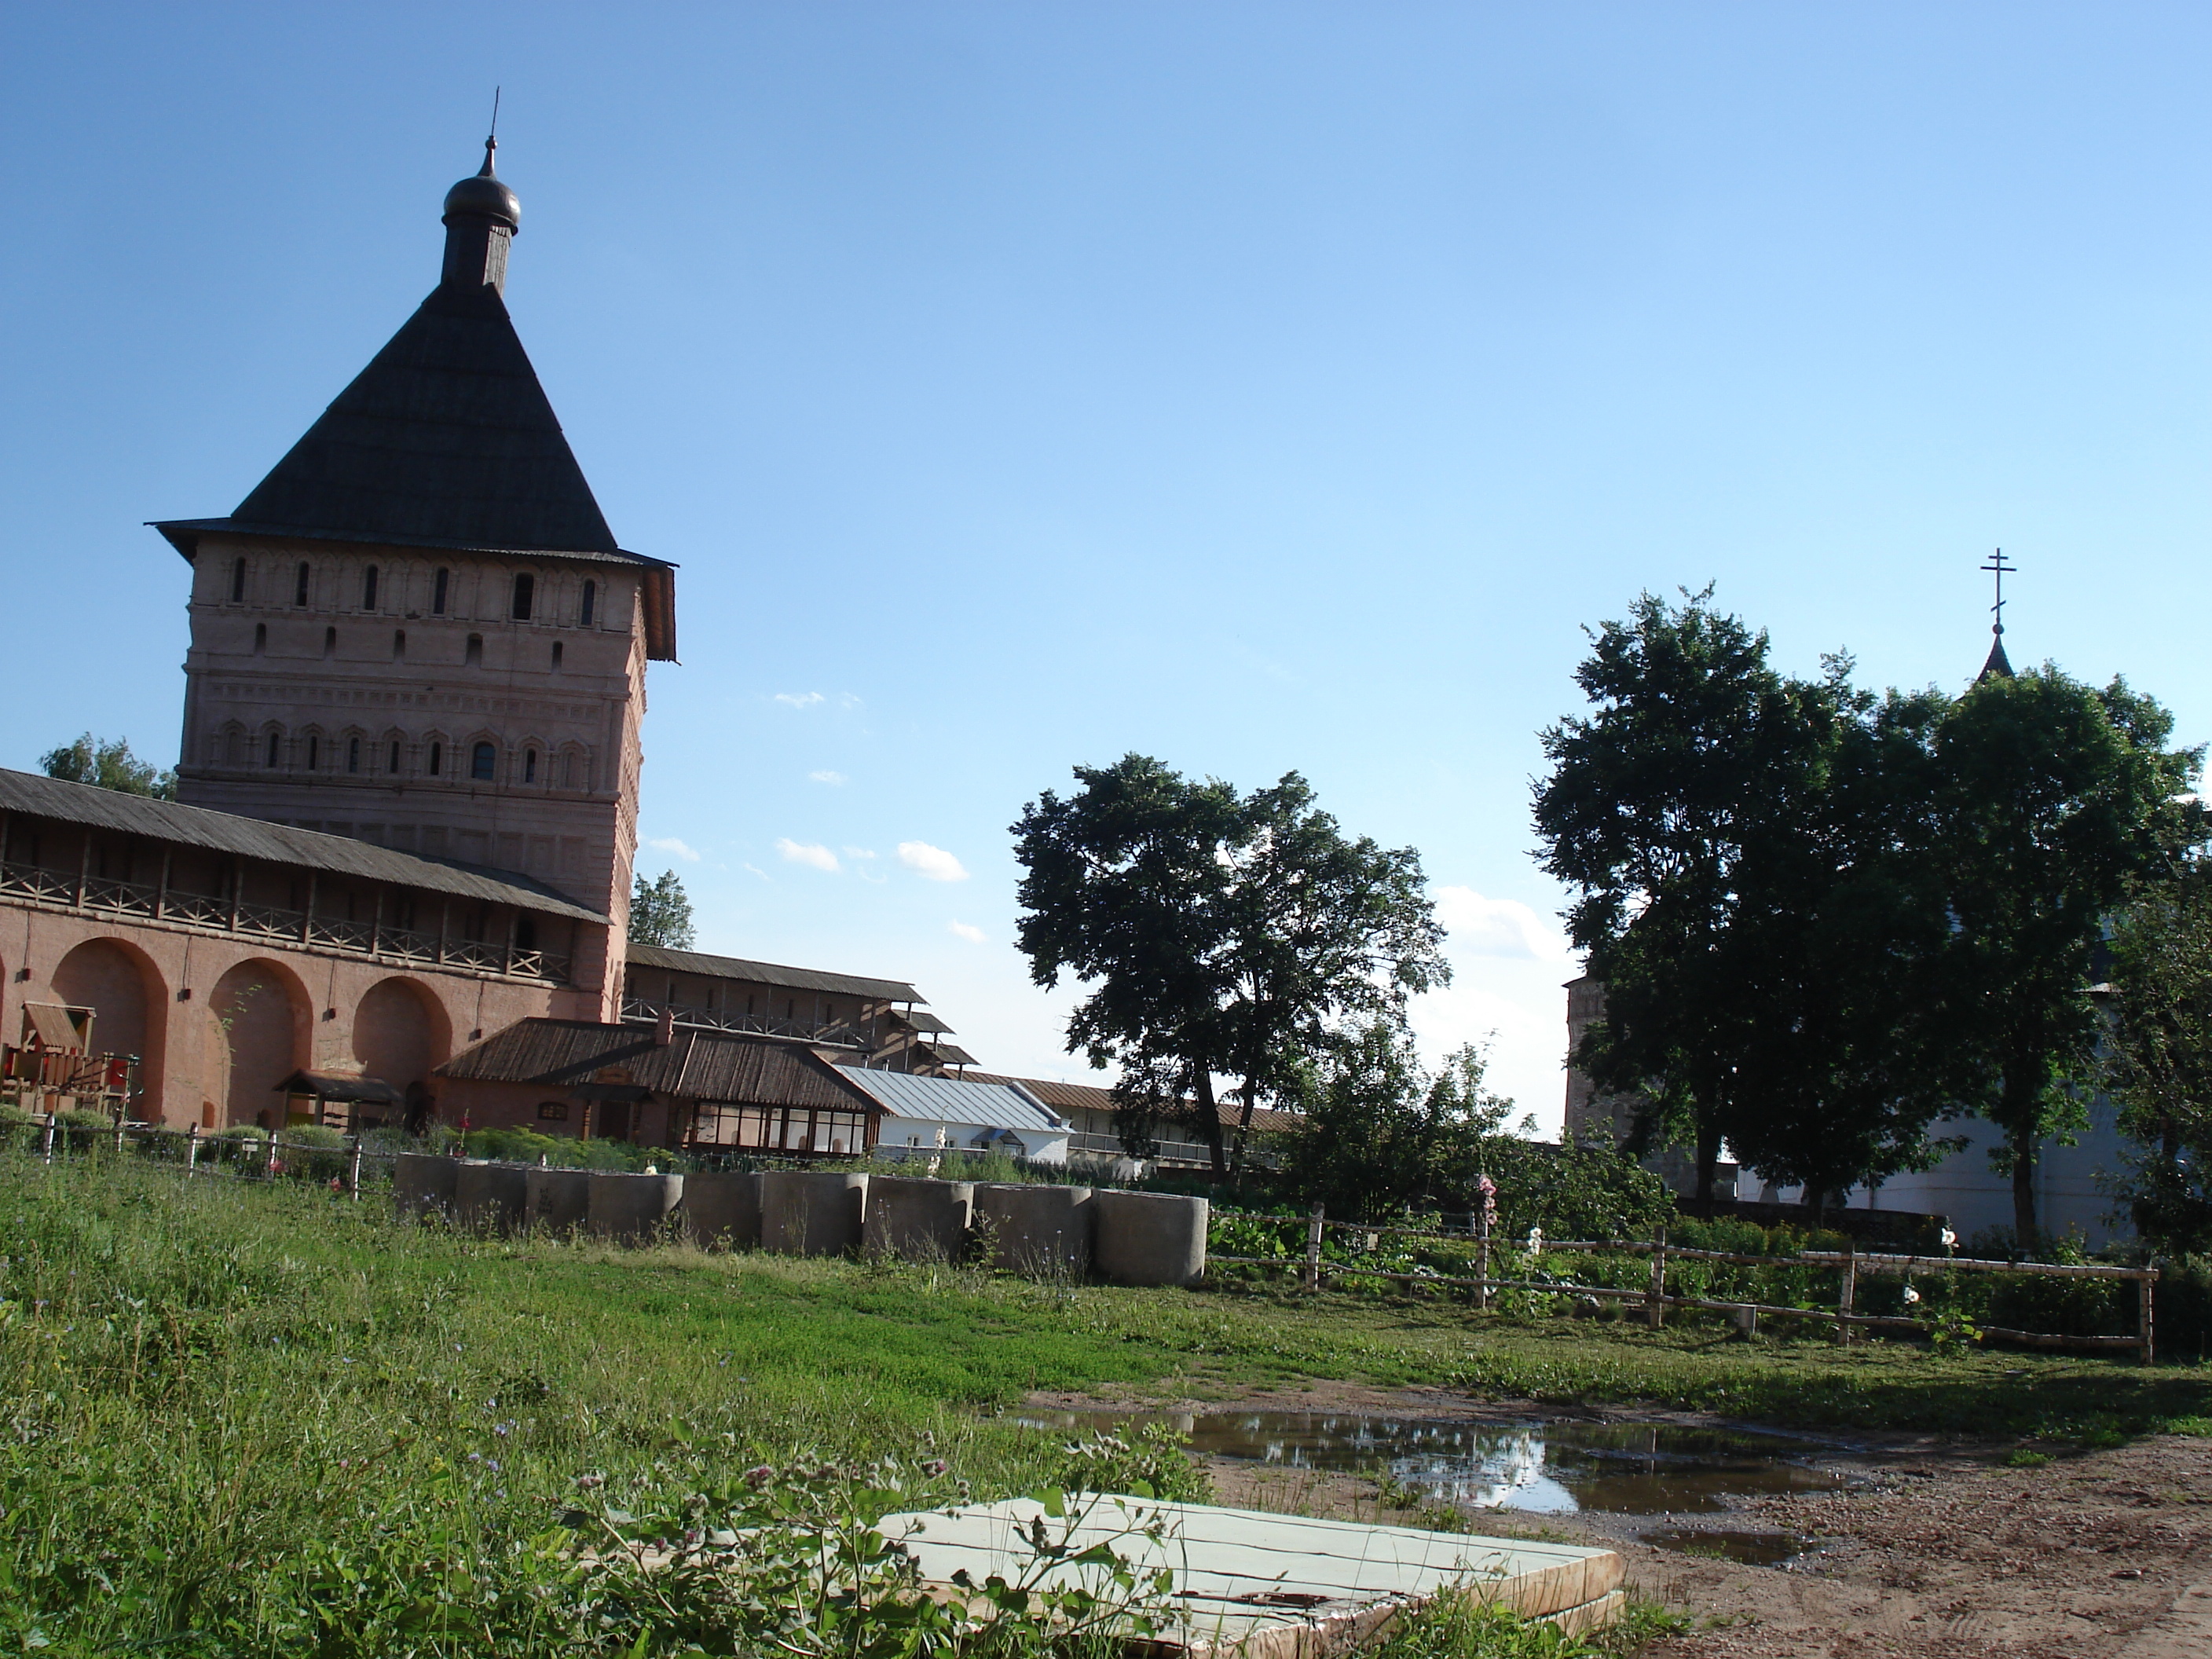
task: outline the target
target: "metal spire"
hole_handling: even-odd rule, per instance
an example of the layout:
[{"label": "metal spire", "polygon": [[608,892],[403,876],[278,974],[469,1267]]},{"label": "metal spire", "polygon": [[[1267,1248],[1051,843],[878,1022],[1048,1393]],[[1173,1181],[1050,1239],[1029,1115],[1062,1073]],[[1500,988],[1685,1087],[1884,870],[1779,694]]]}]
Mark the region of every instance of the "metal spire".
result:
[{"label": "metal spire", "polygon": [[2014,673],[2003,647],[2002,636],[2005,631],[2002,614],[2005,601],[2002,595],[2002,580],[2005,574],[2016,574],[2017,567],[2008,563],[2002,550],[1997,549],[1990,561],[1978,568],[1993,574],[1995,586],[1995,602],[1991,607],[1993,641],[1990,654],[1976,683],[1995,676],[2009,678]]},{"label": "metal spire", "polygon": [[479,177],[494,177],[494,155],[496,149],[496,126],[501,88],[495,86],[494,104],[489,135],[486,141],[486,155]]}]

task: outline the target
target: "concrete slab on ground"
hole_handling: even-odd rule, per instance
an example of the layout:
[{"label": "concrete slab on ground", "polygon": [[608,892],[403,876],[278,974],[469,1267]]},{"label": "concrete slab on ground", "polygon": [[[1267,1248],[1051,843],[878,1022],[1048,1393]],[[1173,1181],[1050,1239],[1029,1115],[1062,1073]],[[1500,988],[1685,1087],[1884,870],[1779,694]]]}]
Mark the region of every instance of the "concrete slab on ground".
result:
[{"label": "concrete slab on ground", "polygon": [[[1103,1545],[1140,1576],[1171,1572],[1175,1619],[1158,1645],[1196,1656],[1243,1655],[1243,1659],[1315,1659],[1364,1639],[1397,1614],[1454,1589],[1467,1589],[1516,1612],[1579,1632],[1612,1622],[1622,1605],[1623,1558],[1613,1551],[1129,1498],[1093,1499],[1070,1521],[1051,1517],[1036,1498],[884,1516],[877,1529],[913,1557],[925,1582],[951,1584],[957,1573],[979,1588],[991,1577],[1039,1586],[1103,1588],[1104,1569],[1065,1559]],[[1066,1553],[1058,1563],[1043,1563],[1039,1544]]]}]

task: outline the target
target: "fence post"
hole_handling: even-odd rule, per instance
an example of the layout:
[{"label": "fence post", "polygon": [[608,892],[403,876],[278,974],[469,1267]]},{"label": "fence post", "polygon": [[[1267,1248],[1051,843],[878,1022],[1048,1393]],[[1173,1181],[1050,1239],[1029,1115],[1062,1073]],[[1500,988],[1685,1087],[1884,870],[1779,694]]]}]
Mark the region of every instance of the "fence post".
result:
[{"label": "fence post", "polygon": [[1850,1346],[1853,1339],[1849,1318],[1855,1308],[1856,1273],[1856,1240],[1846,1243],[1845,1256],[1841,1273],[1836,1341],[1842,1346]]},{"label": "fence post", "polygon": [[119,1157],[124,1151],[125,1144],[125,1114],[119,1108],[116,1115],[114,1129],[114,1152]]},{"label": "fence post", "polygon": [[195,1175],[200,1139],[200,1126],[196,1122],[188,1126],[186,1173],[188,1176]]},{"label": "fence post", "polygon": [[1486,1311],[1490,1304],[1491,1252],[1491,1241],[1486,1214],[1483,1219],[1478,1254],[1478,1284],[1476,1290],[1478,1310]]},{"label": "fence post", "polygon": [[1645,1307],[1646,1322],[1650,1328],[1656,1330],[1662,1328],[1666,1250],[1666,1231],[1662,1227],[1656,1233]]},{"label": "fence post", "polygon": [[51,1109],[46,1114],[46,1121],[42,1139],[42,1160],[49,1164],[52,1162],[58,1127],[58,1113]]},{"label": "fence post", "polygon": [[2154,1363],[2154,1286],[2158,1274],[2154,1261],[2147,1262],[2145,1276],[2138,1281],[2139,1290],[2140,1349],[2141,1363],[2147,1366]]},{"label": "fence post", "polygon": [[351,1144],[348,1179],[348,1189],[352,1199],[357,1202],[360,1196],[360,1183],[362,1158],[362,1137],[357,1133],[350,1137]]},{"label": "fence post", "polygon": [[1325,1209],[1322,1202],[1317,1201],[1313,1204],[1309,1216],[1305,1265],[1304,1275],[1304,1287],[1310,1292],[1318,1291]]}]

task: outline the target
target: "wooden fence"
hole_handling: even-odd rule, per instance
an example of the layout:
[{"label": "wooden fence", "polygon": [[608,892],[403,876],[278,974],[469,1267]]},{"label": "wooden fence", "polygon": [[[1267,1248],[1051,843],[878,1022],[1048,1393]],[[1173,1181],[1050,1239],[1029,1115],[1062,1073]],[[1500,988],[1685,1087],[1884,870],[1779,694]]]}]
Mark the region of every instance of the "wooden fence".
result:
[{"label": "wooden fence", "polygon": [[[1648,1282],[1640,1288],[1498,1277],[1489,1271],[1499,1242],[1484,1233],[1330,1221],[1319,1204],[1307,1216],[1304,1258],[1231,1256],[1208,1252],[1207,1263],[1297,1272],[1304,1291],[1318,1291],[1325,1278],[1376,1279],[1428,1286],[1471,1288],[1484,1310],[1495,1289],[1577,1296],[1641,1305],[1649,1327],[1660,1329],[1668,1307],[1724,1313],[1748,1328],[1760,1317],[1809,1320],[1832,1325],[1837,1341],[1848,1346],[1856,1330],[1881,1328],[1927,1332],[1929,1322],[1905,1316],[1863,1315],[1855,1311],[1858,1280],[1867,1275],[1956,1273],[2136,1281],[2139,1329],[2135,1335],[2083,1335],[1979,1327],[1980,1335],[2030,1346],[2102,1351],[2134,1349],[2144,1365],[2155,1362],[2155,1267],[2042,1263],[1854,1252],[1802,1252],[1779,1257],[1670,1246],[1662,1232],[1651,1240],[1540,1241],[1540,1252],[1649,1256]],[[34,1130],[44,1161],[73,1141],[110,1139],[118,1155],[131,1136],[182,1141],[184,1174],[268,1179],[284,1174],[284,1152],[343,1160],[332,1186],[358,1200],[365,1162],[391,1163],[397,1154],[368,1152],[360,1135],[347,1136],[340,1146],[287,1141],[280,1130],[265,1138],[207,1136],[197,1125],[182,1131],[118,1119],[110,1129],[64,1125],[50,1112]],[[1834,1310],[1670,1294],[1666,1287],[1669,1263],[1692,1261],[1759,1267],[1802,1265],[1837,1268],[1840,1290]],[[1322,1260],[1323,1241],[1329,1230],[1378,1241],[1385,1236],[1476,1247],[1478,1273],[1470,1276],[1405,1272]],[[1216,1210],[1215,1218],[1280,1224],[1289,1218]],[[220,1163],[207,1158],[211,1148],[225,1155]]]},{"label": "wooden fence", "polygon": [[[1641,1288],[1496,1277],[1490,1272],[1495,1243],[1487,1234],[1330,1221],[1317,1204],[1308,1216],[1305,1257],[1244,1257],[1208,1254],[1208,1263],[1297,1271],[1303,1289],[1317,1292],[1324,1278],[1380,1279],[1413,1285],[1472,1288],[1479,1307],[1486,1309],[1494,1289],[1586,1297],[1642,1306],[1648,1326],[1660,1329],[1667,1307],[1723,1313],[1751,1329],[1759,1317],[1810,1320],[1833,1326],[1836,1341],[1848,1346],[1857,1330],[1883,1328],[1928,1332],[1929,1322],[1905,1316],[1864,1315],[1855,1311],[1858,1281],[1863,1275],[1961,1273],[2136,1281],[2139,1333],[2132,1335],[2079,1335],[1978,1326],[1979,1335],[2030,1346],[2097,1351],[2134,1349],[2144,1365],[2155,1362],[2155,1267],[2057,1264],[1854,1252],[1814,1252],[1763,1256],[1670,1246],[1663,1231],[1651,1240],[1540,1241],[1539,1251],[1649,1256],[1649,1281]],[[1834,1310],[1670,1294],[1666,1288],[1669,1263],[1689,1261],[1765,1267],[1802,1265],[1836,1268],[1840,1289]],[[1328,1230],[1363,1236],[1370,1241],[1392,1237],[1477,1247],[1477,1273],[1471,1276],[1396,1271],[1322,1259],[1323,1237]],[[1279,1223],[1289,1218],[1217,1211],[1217,1217]]]},{"label": "wooden fence", "polygon": [[110,1127],[98,1128],[63,1123],[57,1113],[48,1113],[31,1128],[40,1159],[52,1164],[58,1152],[97,1141],[109,1143],[118,1155],[132,1138],[143,1142],[161,1139],[180,1144],[182,1170],[189,1176],[212,1175],[267,1180],[288,1174],[285,1155],[333,1160],[340,1172],[331,1177],[336,1188],[358,1200],[365,1163],[392,1164],[397,1154],[366,1150],[362,1135],[347,1136],[339,1146],[286,1139],[281,1131],[260,1137],[228,1137],[204,1133],[197,1124],[181,1131],[158,1125],[117,1121]]}]

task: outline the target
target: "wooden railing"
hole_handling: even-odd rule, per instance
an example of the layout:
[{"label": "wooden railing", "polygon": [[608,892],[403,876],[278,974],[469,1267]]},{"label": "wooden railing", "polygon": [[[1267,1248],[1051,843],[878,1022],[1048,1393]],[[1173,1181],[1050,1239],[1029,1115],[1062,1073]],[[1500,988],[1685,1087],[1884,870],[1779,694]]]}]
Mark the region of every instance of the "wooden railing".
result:
[{"label": "wooden railing", "polygon": [[104,915],[259,940],[290,943],[392,960],[562,984],[569,982],[571,959],[555,952],[436,935],[134,882],[103,878],[76,878],[34,865],[0,863],[0,895],[85,914]]},{"label": "wooden railing", "polygon": [[[1856,1331],[1883,1328],[1927,1333],[1932,1322],[1908,1316],[1865,1315],[1856,1311],[1857,1283],[1862,1275],[1962,1273],[2131,1281],[2137,1285],[2137,1331],[2135,1334],[2087,1335],[1978,1327],[1978,1335],[2030,1346],[2090,1350],[2134,1349],[2146,1365],[2155,1357],[2155,1289],[2161,1270],[2098,1263],[2070,1264],[1901,1255],[1803,1251],[1784,1255],[1758,1255],[1671,1246],[1662,1232],[1651,1240],[1539,1241],[1532,1248],[1518,1248],[1510,1237],[1482,1233],[1328,1221],[1322,1206],[1316,1205],[1307,1218],[1304,1257],[1242,1257],[1208,1254],[1208,1262],[1297,1272],[1303,1289],[1316,1292],[1328,1279],[1368,1279],[1411,1285],[1465,1287],[1476,1291],[1479,1306],[1486,1308],[1492,1290],[1515,1290],[1637,1304],[1652,1328],[1660,1328],[1667,1307],[1724,1313],[1749,1326],[1760,1317],[1809,1320],[1833,1326],[1837,1341],[1849,1345]],[[1692,1261],[1764,1267],[1814,1266],[1838,1270],[1838,1290],[1834,1310],[1673,1295],[1666,1288],[1669,1263]],[[1323,1261],[1323,1240],[1329,1231],[1360,1236],[1370,1251],[1386,1236],[1476,1247],[1478,1272],[1472,1275],[1401,1272],[1348,1261]],[[1490,1272],[1495,1251],[1528,1261],[1556,1252],[1648,1256],[1650,1265],[1648,1284],[1632,1289],[1556,1278],[1544,1280],[1496,1276]],[[1216,1218],[1281,1223],[1293,1218],[1217,1211]]]}]

